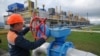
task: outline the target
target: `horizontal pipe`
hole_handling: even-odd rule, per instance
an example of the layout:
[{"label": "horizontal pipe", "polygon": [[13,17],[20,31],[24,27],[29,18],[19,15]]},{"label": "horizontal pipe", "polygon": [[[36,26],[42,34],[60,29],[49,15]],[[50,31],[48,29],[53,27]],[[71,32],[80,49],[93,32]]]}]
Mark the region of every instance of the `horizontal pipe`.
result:
[{"label": "horizontal pipe", "polygon": [[[66,56],[98,56],[92,53],[80,50],[73,48],[69,48],[66,53]],[[50,43],[47,42],[45,43],[36,49],[32,51],[32,56],[41,56],[42,53],[47,55],[47,48],[48,48]]]}]

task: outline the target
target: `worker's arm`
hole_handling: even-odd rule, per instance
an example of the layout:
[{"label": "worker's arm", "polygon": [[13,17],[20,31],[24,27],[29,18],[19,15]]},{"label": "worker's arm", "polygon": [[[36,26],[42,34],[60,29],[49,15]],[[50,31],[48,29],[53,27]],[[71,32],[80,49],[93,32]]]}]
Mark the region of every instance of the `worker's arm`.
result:
[{"label": "worker's arm", "polygon": [[15,40],[15,45],[19,46],[20,47],[25,49],[30,50],[34,49],[42,45],[45,41],[45,40],[46,39],[42,38],[34,42],[31,42],[27,40],[20,36],[18,36]]},{"label": "worker's arm", "polygon": [[23,33],[24,36],[30,29],[29,27],[25,27],[21,32]]}]

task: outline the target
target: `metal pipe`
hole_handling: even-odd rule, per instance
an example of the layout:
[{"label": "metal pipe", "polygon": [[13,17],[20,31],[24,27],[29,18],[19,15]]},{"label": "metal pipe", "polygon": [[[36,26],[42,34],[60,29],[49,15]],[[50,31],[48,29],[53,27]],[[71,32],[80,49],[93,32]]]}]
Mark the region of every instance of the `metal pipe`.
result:
[{"label": "metal pipe", "polygon": [[50,43],[47,42],[45,43],[36,49],[32,51],[32,56],[41,56],[41,53],[43,53],[47,55],[47,48],[48,48]]},{"label": "metal pipe", "polygon": [[[98,56],[89,52],[84,51],[73,48],[69,48],[67,52],[66,51],[66,56]],[[41,52],[42,53],[47,55],[47,48],[48,48],[50,43],[47,42],[43,44],[43,45],[36,49],[32,51],[32,56],[41,56]]]}]

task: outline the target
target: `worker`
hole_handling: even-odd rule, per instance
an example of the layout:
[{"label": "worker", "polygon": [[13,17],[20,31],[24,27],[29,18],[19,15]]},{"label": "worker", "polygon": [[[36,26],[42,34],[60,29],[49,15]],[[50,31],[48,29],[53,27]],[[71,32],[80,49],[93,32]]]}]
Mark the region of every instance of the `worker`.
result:
[{"label": "worker", "polygon": [[8,44],[10,56],[32,56],[30,54],[30,50],[32,50],[40,46],[46,41],[47,37],[45,35],[41,36],[42,37],[38,40],[34,42],[31,42],[25,39],[24,36],[29,30],[31,28],[27,27],[23,29],[24,22],[23,17],[19,14],[11,14],[7,19],[7,24],[10,25],[10,29],[7,35]]}]

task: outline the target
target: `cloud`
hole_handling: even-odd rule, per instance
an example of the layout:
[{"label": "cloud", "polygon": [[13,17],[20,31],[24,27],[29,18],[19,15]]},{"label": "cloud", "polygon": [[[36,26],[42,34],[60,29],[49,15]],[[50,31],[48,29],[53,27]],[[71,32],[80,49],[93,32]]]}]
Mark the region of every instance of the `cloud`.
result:
[{"label": "cloud", "polygon": [[91,24],[100,24],[100,18],[98,17],[89,17],[92,19],[89,19]]},{"label": "cloud", "polygon": [[45,4],[45,8],[47,9],[50,8],[54,8],[58,5],[59,6],[58,0],[38,0],[38,5],[41,9],[42,7],[42,5]]},{"label": "cloud", "polygon": [[21,1],[19,2],[19,0],[4,0],[0,0],[0,22],[4,22],[4,21],[3,15],[5,15],[7,14],[6,10],[7,12],[7,6],[10,4],[14,3],[14,2],[23,3],[24,1],[25,0],[20,0]]},{"label": "cloud", "polygon": [[93,9],[94,9],[99,7],[100,8],[99,6],[97,5],[100,5],[99,2],[99,0],[57,0],[60,2],[58,3],[65,7],[69,7],[81,9],[85,9],[83,10],[90,9],[88,10]]},{"label": "cloud", "polygon": [[[99,21],[100,22],[99,18],[100,20],[100,2],[99,4],[100,0],[37,0],[38,2],[38,7],[42,8],[42,5],[45,4],[45,8],[47,8],[45,9],[53,7],[54,9],[57,5],[59,9],[59,6],[63,6],[61,8],[63,9],[61,10],[68,11],[66,12],[71,11],[73,12],[71,13],[78,14],[81,16],[87,17],[87,12],[88,14],[89,19],[91,22],[95,22],[98,23],[95,21]],[[16,2],[23,3],[25,3],[23,2],[28,0],[0,0],[0,8],[3,8],[1,9],[0,10],[0,14],[1,12],[0,17],[1,19],[2,15],[6,14],[5,11],[6,13],[7,7],[8,5]],[[31,0],[34,1],[36,0]]]}]

